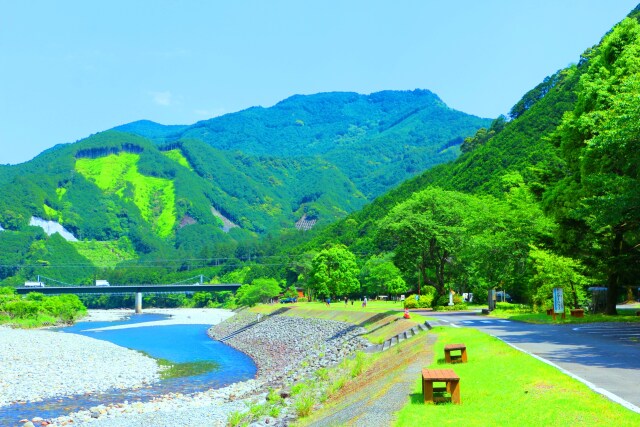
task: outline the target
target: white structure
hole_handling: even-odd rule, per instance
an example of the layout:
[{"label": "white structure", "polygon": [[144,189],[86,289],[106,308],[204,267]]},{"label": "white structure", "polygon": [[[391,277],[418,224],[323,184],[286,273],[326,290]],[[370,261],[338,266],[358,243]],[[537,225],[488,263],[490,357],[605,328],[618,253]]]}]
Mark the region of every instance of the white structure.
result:
[{"label": "white structure", "polygon": [[106,280],[96,280],[95,282],[95,286],[110,286],[110,283]]},{"label": "white structure", "polygon": [[38,282],[28,281],[23,285],[26,287],[45,287],[45,284],[42,282],[36,281]]}]

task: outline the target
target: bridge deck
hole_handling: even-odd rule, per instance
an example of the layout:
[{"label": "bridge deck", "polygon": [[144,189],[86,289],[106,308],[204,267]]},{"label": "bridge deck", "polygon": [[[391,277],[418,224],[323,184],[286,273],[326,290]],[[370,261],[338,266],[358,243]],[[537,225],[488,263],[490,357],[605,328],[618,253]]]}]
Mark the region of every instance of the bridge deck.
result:
[{"label": "bridge deck", "polygon": [[85,286],[73,286],[55,287],[51,286],[39,287],[20,287],[15,289],[18,294],[25,294],[35,292],[46,294],[79,294],[83,293],[104,294],[143,293],[166,292],[208,292],[231,291],[235,292],[240,286],[239,284],[195,285],[192,284],[188,285],[139,285]]}]

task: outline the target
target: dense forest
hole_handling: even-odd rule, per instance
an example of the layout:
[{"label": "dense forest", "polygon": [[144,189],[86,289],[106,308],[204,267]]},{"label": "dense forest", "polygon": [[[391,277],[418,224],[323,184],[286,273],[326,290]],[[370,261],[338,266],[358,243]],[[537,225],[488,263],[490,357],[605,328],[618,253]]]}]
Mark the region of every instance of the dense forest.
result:
[{"label": "dense forest", "polygon": [[[429,91],[383,92],[366,96],[348,93],[292,97],[268,109],[258,107],[187,126],[167,127],[149,122],[136,122],[45,153],[24,165],[0,168],[1,281],[14,287],[35,274],[88,284],[99,276],[115,283],[172,283],[200,273],[209,281],[230,281],[244,284],[235,299],[247,304],[302,289],[307,298],[334,298],[410,294],[421,295],[412,305],[444,306],[453,290],[456,304],[466,292],[482,302],[491,288],[508,292],[515,300],[543,310],[550,306],[552,287],[562,287],[568,307],[587,307],[591,288],[607,288],[607,314],[616,314],[616,302],[637,297],[640,280],[640,126],[640,11],[636,9],[570,66],[551,75],[525,94],[507,115],[488,122],[449,109]],[[81,241],[72,243],[27,224],[31,215],[59,222]],[[319,221],[311,231],[299,231],[292,225],[301,218]],[[198,303],[225,304],[232,296],[199,296]]]}]

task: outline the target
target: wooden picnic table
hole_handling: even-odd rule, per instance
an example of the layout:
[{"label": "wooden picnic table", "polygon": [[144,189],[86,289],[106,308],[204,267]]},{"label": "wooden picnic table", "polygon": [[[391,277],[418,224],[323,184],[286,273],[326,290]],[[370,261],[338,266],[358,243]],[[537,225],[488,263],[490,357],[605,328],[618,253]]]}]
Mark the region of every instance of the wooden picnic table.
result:
[{"label": "wooden picnic table", "polygon": [[[451,396],[451,402],[455,404],[461,404],[460,393],[460,378],[453,370],[449,369],[436,370],[428,369],[422,369],[422,387],[424,402],[440,402],[448,400],[444,397],[435,397],[433,392],[448,392]],[[445,383],[446,387],[434,387],[434,383]]]},{"label": "wooden picnic table", "polygon": [[[445,357],[445,363],[452,363],[455,361],[459,361],[463,363],[467,363],[467,353],[465,344],[458,343],[460,344],[449,344],[444,347]],[[452,356],[451,353],[453,351],[460,351],[461,353],[460,355],[456,355]]]}]

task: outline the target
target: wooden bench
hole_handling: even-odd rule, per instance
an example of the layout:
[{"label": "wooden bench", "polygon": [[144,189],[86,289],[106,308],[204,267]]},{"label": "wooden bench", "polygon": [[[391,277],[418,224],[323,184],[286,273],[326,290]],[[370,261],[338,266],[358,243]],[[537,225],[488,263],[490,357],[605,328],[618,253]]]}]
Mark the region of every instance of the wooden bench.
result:
[{"label": "wooden bench", "polygon": [[[463,344],[449,344],[444,347],[445,357],[445,362],[448,363],[460,362],[465,363],[467,362],[467,357],[466,346]],[[451,355],[451,351],[459,351],[462,353],[459,355]]]},{"label": "wooden bench", "polygon": [[584,317],[584,310],[582,309],[571,309],[570,311],[570,315],[573,317],[580,317],[580,318]]},{"label": "wooden bench", "polygon": [[[440,393],[445,391],[451,395],[451,403],[456,404],[461,404],[460,393],[460,377],[451,369],[438,370],[422,369],[422,389],[424,402],[443,402],[447,401],[447,398],[443,396],[434,396],[434,392]],[[445,383],[446,387],[434,387],[434,383]]]}]

